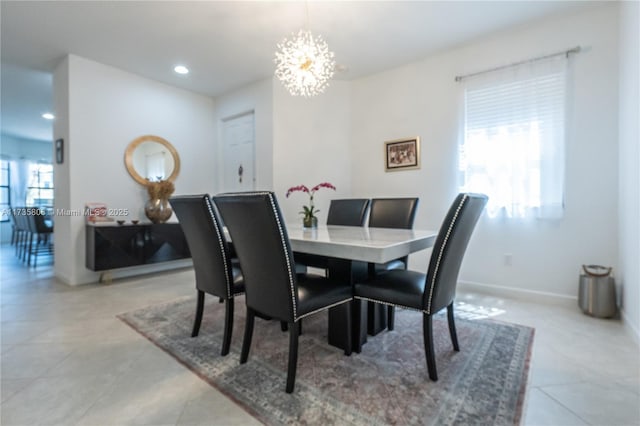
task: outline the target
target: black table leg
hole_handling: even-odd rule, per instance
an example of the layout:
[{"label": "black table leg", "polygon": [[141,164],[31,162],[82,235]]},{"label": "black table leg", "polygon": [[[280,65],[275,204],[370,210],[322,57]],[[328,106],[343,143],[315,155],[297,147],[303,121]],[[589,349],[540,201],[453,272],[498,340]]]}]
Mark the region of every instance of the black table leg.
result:
[{"label": "black table leg", "polygon": [[369,335],[374,336],[387,328],[387,306],[383,304],[372,302],[368,302],[367,331]]},{"label": "black table leg", "polygon": [[[346,259],[329,258],[329,277],[333,279],[346,281],[352,285],[357,280],[362,280],[366,278],[367,270],[366,264]],[[346,316],[350,314],[346,303],[329,309],[328,341],[330,345],[335,346],[342,349],[346,349],[346,335],[345,324],[347,324]],[[351,321],[352,349],[360,348],[367,340],[366,327],[360,325],[366,324],[367,316],[366,304],[361,304],[363,309],[351,309]]]},{"label": "black table leg", "polygon": [[355,352],[360,353],[362,345],[367,342],[367,331],[365,325],[367,322],[367,304],[362,302],[361,300],[354,300],[354,309],[352,309],[352,334],[353,340],[352,347]]},{"label": "black table leg", "polygon": [[[369,335],[374,336],[387,328],[387,305],[371,302],[366,303],[368,312],[367,319],[367,331]],[[374,263],[368,263],[368,277],[373,278],[376,273]]]}]

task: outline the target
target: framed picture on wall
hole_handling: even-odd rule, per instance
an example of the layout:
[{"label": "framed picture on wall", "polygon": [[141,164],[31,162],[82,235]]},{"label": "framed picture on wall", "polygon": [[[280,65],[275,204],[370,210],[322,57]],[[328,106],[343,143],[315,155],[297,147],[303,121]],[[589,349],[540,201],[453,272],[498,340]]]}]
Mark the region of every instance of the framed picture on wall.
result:
[{"label": "framed picture on wall", "polygon": [[416,169],[420,169],[420,138],[416,136],[417,137],[398,139],[385,142],[385,171],[395,171]]}]

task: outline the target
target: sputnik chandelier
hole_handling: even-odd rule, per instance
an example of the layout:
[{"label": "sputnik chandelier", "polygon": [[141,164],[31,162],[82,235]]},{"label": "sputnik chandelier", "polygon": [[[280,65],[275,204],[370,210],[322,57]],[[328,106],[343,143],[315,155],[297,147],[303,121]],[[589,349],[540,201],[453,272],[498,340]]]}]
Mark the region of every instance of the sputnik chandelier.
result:
[{"label": "sputnik chandelier", "polygon": [[311,97],[324,92],[334,74],[335,66],[334,53],[330,51],[326,42],[319,36],[314,38],[309,30],[300,30],[297,35],[292,34],[290,39],[285,38],[282,42],[278,44],[275,58],[276,68],[275,74],[293,96]]}]

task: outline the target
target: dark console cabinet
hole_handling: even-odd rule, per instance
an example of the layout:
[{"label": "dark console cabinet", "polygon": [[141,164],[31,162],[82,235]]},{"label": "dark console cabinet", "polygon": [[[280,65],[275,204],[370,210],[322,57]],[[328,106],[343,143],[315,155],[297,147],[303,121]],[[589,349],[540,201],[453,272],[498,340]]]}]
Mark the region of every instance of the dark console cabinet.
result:
[{"label": "dark console cabinet", "polygon": [[120,225],[86,224],[86,268],[95,271],[102,271],[125,267],[151,264],[173,260],[186,259],[191,257],[185,237],[179,223],[166,223],[162,224],[130,224]]}]

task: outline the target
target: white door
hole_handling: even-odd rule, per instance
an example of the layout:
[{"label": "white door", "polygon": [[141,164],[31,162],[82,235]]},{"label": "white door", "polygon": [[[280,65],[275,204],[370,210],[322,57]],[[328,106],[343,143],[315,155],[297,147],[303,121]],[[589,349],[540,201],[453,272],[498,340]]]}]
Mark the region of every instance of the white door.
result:
[{"label": "white door", "polygon": [[239,116],[223,120],[222,138],[223,146],[223,174],[222,183],[223,185],[222,192],[237,191],[247,191],[255,189],[255,154],[254,131],[254,113],[250,112]]}]

